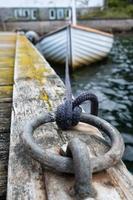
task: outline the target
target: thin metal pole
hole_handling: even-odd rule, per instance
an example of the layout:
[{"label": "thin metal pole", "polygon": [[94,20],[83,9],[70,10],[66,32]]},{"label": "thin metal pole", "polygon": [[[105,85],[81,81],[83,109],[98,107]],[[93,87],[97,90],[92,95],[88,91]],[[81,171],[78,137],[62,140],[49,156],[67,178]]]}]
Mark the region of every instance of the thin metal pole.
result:
[{"label": "thin metal pole", "polygon": [[72,0],[72,24],[75,25],[77,24],[76,15],[76,4],[75,0]]}]

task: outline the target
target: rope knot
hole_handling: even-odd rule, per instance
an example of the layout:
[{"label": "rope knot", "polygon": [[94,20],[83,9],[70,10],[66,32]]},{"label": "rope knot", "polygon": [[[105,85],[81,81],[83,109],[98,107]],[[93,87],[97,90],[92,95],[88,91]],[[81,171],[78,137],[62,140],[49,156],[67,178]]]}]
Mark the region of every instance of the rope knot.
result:
[{"label": "rope knot", "polygon": [[61,130],[66,130],[71,128],[72,126],[76,126],[80,120],[80,117],[82,110],[79,106],[74,107],[72,102],[68,100],[65,101],[65,102],[57,107],[56,116],[56,122],[59,128],[63,129]]},{"label": "rope knot", "polygon": [[83,93],[74,100],[73,101],[69,100],[65,100],[65,102],[57,107],[56,116],[56,122],[59,128],[63,129],[61,130],[66,130],[71,128],[72,126],[76,126],[80,120],[80,117],[82,110],[80,106],[82,103],[88,100],[91,101],[91,114],[97,116],[98,114],[98,101],[97,96],[91,93]]}]

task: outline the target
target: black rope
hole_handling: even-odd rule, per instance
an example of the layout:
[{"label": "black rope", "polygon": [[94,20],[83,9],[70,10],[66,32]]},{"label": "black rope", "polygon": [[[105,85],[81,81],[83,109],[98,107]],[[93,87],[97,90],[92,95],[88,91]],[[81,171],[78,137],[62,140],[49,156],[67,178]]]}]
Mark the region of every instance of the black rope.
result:
[{"label": "black rope", "polygon": [[[72,92],[70,79],[69,72],[70,44],[70,40],[69,36],[70,32],[68,27],[66,34],[67,34],[66,53],[66,60],[65,73],[66,97],[64,103],[58,106],[56,113],[56,122],[59,128],[63,129],[61,130],[66,130],[71,128],[71,127],[75,126],[79,123],[82,111],[81,107],[79,106],[85,101],[90,100],[91,102],[91,114],[96,115],[98,115],[98,100],[96,96],[96,95],[89,93],[84,93],[78,96],[76,99],[72,100]],[[68,147],[68,151],[72,153],[73,161],[74,165],[75,177],[76,181],[75,182],[75,192],[80,199],[82,199],[82,197],[93,196],[94,194],[92,184],[91,185],[92,173],[91,164],[86,144],[81,142],[79,139],[73,139],[75,140],[69,142]]]},{"label": "black rope", "polygon": [[74,100],[72,100],[72,92],[70,79],[69,72],[69,67],[70,49],[70,38],[69,33],[70,33],[69,29],[70,27],[68,26],[67,30],[67,34],[66,53],[66,57],[65,76],[65,81],[66,91],[65,95],[66,97],[64,103],[58,106],[56,113],[56,122],[59,128],[60,128],[63,130],[71,129],[72,126],[76,126],[79,122],[80,120],[80,116],[82,112],[82,110],[80,106],[82,103],[88,100],[91,101],[91,114],[97,116],[98,114],[98,100],[96,95],[92,94],[87,92],[80,95]]}]

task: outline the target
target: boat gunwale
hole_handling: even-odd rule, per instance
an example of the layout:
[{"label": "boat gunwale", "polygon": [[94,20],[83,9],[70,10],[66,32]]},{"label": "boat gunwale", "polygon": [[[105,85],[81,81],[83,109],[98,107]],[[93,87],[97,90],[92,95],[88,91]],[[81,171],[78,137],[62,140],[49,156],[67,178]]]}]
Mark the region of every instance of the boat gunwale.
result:
[{"label": "boat gunwale", "polygon": [[68,28],[66,27],[70,27],[70,30],[72,28],[85,31],[87,32],[91,32],[97,34],[104,35],[104,36],[113,38],[113,34],[105,32],[100,31],[92,28],[80,26],[81,25],[74,25],[68,24],[70,25],[67,25],[55,30],[56,31],[51,31],[51,32],[46,34],[46,35],[41,36],[37,43],[37,44],[43,40],[44,39],[50,36],[52,36],[52,35],[64,30]]},{"label": "boat gunwale", "polygon": [[66,25],[68,26],[64,26],[60,28],[53,31],[51,31],[48,33],[40,37],[40,38],[37,43],[37,44],[43,40],[44,39],[59,32],[64,30],[69,26],[71,25]]},{"label": "boat gunwale", "polygon": [[90,32],[102,35],[113,38],[113,34],[106,32],[105,32],[92,28],[79,25],[71,25],[72,28],[83,30],[83,31]]}]

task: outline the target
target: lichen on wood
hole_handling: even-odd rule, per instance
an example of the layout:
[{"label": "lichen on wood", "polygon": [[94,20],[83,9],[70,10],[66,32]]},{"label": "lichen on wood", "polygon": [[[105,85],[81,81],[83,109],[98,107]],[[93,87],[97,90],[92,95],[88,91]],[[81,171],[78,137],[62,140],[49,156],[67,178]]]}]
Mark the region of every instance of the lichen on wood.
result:
[{"label": "lichen on wood", "polygon": [[31,48],[32,45],[31,45],[29,41],[27,41],[25,37],[23,35],[19,35],[18,37],[19,43],[17,45],[17,55],[16,60],[17,58],[17,63],[19,63],[19,68],[18,66],[19,72],[19,78],[28,78],[33,79],[39,82],[40,84],[44,84],[45,83],[46,75],[50,69],[44,67],[44,63],[42,59],[38,55],[33,47]]}]

